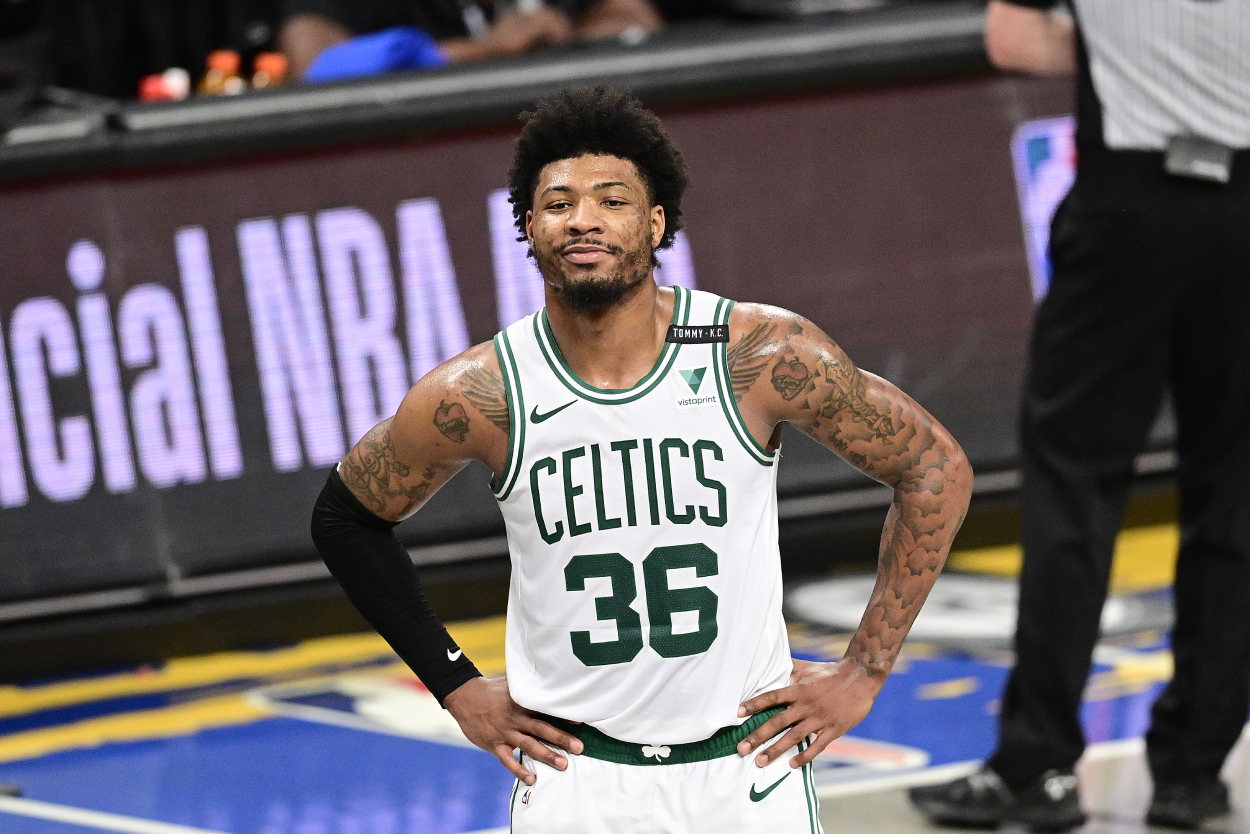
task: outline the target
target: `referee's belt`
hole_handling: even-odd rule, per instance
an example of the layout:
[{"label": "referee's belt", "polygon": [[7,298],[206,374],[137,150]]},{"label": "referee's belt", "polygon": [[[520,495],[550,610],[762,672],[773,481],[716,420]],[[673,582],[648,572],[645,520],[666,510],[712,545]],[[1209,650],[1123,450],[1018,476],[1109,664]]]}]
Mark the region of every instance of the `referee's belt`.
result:
[{"label": "referee's belt", "polygon": [[705,740],[673,745],[632,743],[613,738],[588,725],[571,723],[557,718],[550,719],[550,723],[579,738],[585,747],[582,755],[619,764],[647,766],[683,764],[711,760],[734,754],[739,743],[770,718],[782,711],[783,707],[775,707],[753,715],[741,725],[724,727]]}]

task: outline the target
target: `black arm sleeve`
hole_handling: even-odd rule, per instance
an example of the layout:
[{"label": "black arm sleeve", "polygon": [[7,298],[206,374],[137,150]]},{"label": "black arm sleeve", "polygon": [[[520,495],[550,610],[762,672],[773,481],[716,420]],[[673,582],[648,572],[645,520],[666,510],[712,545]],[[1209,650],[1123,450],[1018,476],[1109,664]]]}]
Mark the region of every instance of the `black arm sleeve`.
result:
[{"label": "black arm sleeve", "polygon": [[481,674],[455,644],[425,596],[416,569],[393,529],[397,523],[383,520],[369,511],[349,490],[334,469],[314,506],[312,518],[312,538],[321,556],[353,604],[442,704],[447,696],[462,684]]}]

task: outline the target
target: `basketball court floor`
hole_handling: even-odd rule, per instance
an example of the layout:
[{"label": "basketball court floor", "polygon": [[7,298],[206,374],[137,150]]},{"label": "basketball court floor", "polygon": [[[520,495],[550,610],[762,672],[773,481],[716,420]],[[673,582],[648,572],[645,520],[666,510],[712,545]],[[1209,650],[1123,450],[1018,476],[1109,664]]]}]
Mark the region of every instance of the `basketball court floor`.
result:
[{"label": "basketball court floor", "polygon": [[[4,834],[207,834],[453,834],[507,831],[512,779],[492,757],[470,746],[448,716],[374,634],[327,637],[267,651],[169,659],[162,666],[0,688],[0,780],[21,787],[22,798],[0,798],[0,831]],[[815,775],[825,831],[846,834],[912,834],[930,830],[906,802],[906,786],[953,778],[974,768],[993,746],[997,699],[1011,660],[1005,645],[992,640],[943,642],[913,639],[867,720],[818,758]],[[1079,770],[1085,804],[1092,817],[1086,832],[1139,832],[1150,789],[1140,744],[1152,701],[1172,670],[1164,629],[1142,627],[1104,639],[1098,650],[1082,716],[1091,746]],[[1121,597],[1159,601],[1166,595],[1176,530],[1165,527],[1127,532],[1122,538],[1114,584]],[[452,624],[453,636],[486,674],[503,673],[503,620],[498,618]],[[1250,732],[1246,733],[1225,770],[1239,814],[1210,822],[1208,831],[1250,833]],[[826,660],[841,656],[847,637],[838,630],[795,621],[790,628],[795,656]],[[1010,576],[1020,557],[1013,547],[953,554],[950,575]],[[985,612],[948,610],[963,623]],[[532,801],[542,801],[540,782]]]}]

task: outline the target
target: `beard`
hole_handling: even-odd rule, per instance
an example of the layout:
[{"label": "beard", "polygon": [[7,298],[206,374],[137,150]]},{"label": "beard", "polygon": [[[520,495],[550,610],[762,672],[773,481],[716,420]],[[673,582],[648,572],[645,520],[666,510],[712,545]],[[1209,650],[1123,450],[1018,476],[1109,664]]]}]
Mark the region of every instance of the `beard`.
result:
[{"label": "beard", "polygon": [[[558,246],[549,252],[534,250],[539,270],[544,280],[570,309],[576,313],[599,312],[606,310],[631,294],[648,278],[654,252],[645,240],[637,249],[629,250],[588,237],[574,239]],[[584,275],[561,259],[562,252],[575,245],[600,245],[617,258],[616,266],[604,275]]]}]

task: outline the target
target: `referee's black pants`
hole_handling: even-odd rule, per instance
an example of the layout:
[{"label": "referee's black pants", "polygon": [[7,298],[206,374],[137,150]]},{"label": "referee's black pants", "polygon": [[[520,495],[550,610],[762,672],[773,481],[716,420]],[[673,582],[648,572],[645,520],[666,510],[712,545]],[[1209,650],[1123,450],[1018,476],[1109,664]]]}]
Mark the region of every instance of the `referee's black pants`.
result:
[{"label": "referee's black pants", "polygon": [[1166,176],[1159,154],[1115,154],[1099,168],[1085,164],[1052,224],[1053,283],[1037,314],[1021,411],[1023,566],[1016,642],[1017,660],[1002,701],[999,747],[988,764],[1011,786],[1022,787],[1050,768],[1071,767],[1085,750],[1079,710],[1108,588],[1113,548],[1131,484],[1134,458],[1142,449],[1167,387],[1172,390],[1176,415],[1181,538],[1175,586],[1174,677],[1154,707],[1146,748],[1155,783],[1189,783],[1213,779],[1246,723],[1250,699],[1250,153],[1239,153],[1233,184],[1222,186]]}]

